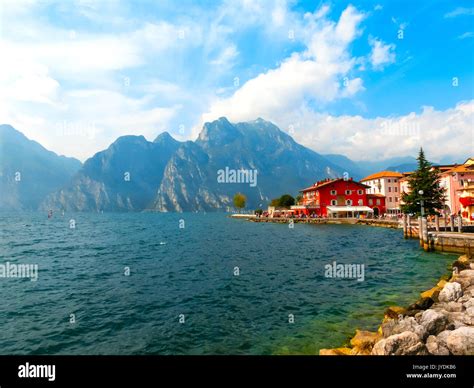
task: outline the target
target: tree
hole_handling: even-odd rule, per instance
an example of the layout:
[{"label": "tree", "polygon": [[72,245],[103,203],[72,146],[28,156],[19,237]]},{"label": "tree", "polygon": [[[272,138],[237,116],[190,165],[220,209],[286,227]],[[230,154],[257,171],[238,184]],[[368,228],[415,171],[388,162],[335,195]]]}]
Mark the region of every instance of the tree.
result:
[{"label": "tree", "polygon": [[[402,213],[409,213],[419,215],[421,214],[421,200],[423,200],[425,214],[430,215],[439,214],[439,210],[444,209],[445,195],[445,189],[439,186],[440,176],[440,170],[427,161],[421,147],[417,158],[418,162],[418,168],[410,175],[408,185],[410,190],[409,194],[403,192],[401,198],[404,203],[401,207]],[[424,193],[420,195],[420,189]]]},{"label": "tree", "polygon": [[295,199],[295,202],[298,204],[303,200],[303,196],[300,194],[298,194]]},{"label": "tree", "polygon": [[233,199],[234,206],[238,209],[243,209],[246,205],[246,201],[247,199],[245,195],[241,193],[236,193]]},{"label": "tree", "polygon": [[292,196],[288,194],[285,194],[280,197],[272,200],[270,204],[270,206],[288,208],[295,204],[295,200]]}]

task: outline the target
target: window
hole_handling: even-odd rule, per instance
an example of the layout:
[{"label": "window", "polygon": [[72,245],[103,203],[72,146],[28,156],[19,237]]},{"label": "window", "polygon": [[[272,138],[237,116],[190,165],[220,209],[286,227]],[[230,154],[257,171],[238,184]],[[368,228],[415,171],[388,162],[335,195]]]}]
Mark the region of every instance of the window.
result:
[{"label": "window", "polygon": [[373,200],[371,199],[369,199],[368,203],[369,201],[369,205],[373,205]]},{"label": "window", "polygon": [[363,195],[363,190],[358,190],[358,195]]},{"label": "window", "polygon": [[347,201],[346,199],[346,205],[348,206],[352,206],[352,200],[348,199]]},{"label": "window", "polygon": [[352,193],[352,191],[350,190],[346,190],[345,193],[347,195],[351,195]]},{"label": "window", "polygon": [[389,202],[392,202],[392,197],[389,197]]},{"label": "window", "polygon": [[332,206],[336,206],[337,205],[337,201],[335,200],[331,200],[331,204]]},{"label": "window", "polygon": [[389,187],[388,188],[388,192],[389,192],[393,191],[391,189],[393,188]]},{"label": "window", "polygon": [[377,205],[380,205],[381,201],[380,203],[380,199],[377,199],[376,202]]},{"label": "window", "polygon": [[394,179],[394,183],[397,183],[397,179]]},{"label": "window", "polygon": [[395,197],[395,202],[398,202],[399,200],[399,198],[397,197]]},{"label": "window", "polygon": [[394,187],[394,192],[398,192],[398,188],[396,187]]},{"label": "window", "polygon": [[391,183],[391,179],[388,179],[388,183]]},{"label": "window", "polygon": [[337,195],[337,191],[335,190],[331,190],[330,194],[333,195]]},{"label": "window", "polygon": [[361,199],[358,200],[358,205],[361,206],[363,206],[363,200]]}]

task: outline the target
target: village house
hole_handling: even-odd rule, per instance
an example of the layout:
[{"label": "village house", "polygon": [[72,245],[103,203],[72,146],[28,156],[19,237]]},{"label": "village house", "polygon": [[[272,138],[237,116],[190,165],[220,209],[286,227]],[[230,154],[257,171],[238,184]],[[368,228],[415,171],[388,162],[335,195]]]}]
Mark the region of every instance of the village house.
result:
[{"label": "village house", "polygon": [[371,216],[375,212],[368,204],[368,199],[366,193],[367,186],[350,178],[348,179],[338,178],[340,179],[328,179],[316,182],[313,186],[301,190],[302,197],[299,203],[291,208],[297,214],[301,213],[310,216],[338,218],[343,217],[366,217]]},{"label": "village house", "polygon": [[384,213],[391,215],[395,215],[400,213],[400,180],[404,177],[402,173],[391,171],[383,171],[367,176],[360,181],[368,186],[367,194],[378,194],[385,197],[385,209]]}]

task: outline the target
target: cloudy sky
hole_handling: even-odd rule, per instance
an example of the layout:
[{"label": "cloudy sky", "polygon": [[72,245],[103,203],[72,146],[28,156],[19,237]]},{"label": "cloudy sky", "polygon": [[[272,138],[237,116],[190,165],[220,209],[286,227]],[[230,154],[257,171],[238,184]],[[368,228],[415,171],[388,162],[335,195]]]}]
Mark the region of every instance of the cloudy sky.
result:
[{"label": "cloudy sky", "polygon": [[248,121],[260,117],[272,121],[298,141],[320,153],[339,153],[356,160],[372,160],[397,156],[415,155],[422,144],[430,159],[436,161],[461,161],[474,153],[474,11],[471,1],[325,1],[255,0],[207,1],[171,0],[151,1],[79,0],[71,1],[0,0],[0,123],[8,123],[53,151],[84,160],[125,134],[143,135],[151,141],[165,129],[178,139],[195,139],[204,122],[226,116],[232,121]]}]

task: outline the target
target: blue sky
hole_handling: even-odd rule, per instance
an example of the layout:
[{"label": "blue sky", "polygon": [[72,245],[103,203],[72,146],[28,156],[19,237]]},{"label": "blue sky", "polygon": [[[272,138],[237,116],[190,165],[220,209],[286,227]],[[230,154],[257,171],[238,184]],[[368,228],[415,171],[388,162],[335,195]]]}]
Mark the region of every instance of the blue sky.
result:
[{"label": "blue sky", "polygon": [[183,1],[95,1],[11,0],[0,4],[0,41],[3,61],[0,66],[0,121],[10,124],[56,152],[85,159],[125,134],[143,134],[151,141],[165,129],[180,140],[195,139],[204,122],[226,115],[232,121],[246,121],[262,117],[274,122],[301,143],[321,153],[341,153],[357,160],[413,155],[422,144],[433,161],[460,160],[474,153],[473,126],[474,9],[471,1],[287,1],[283,0]]}]

